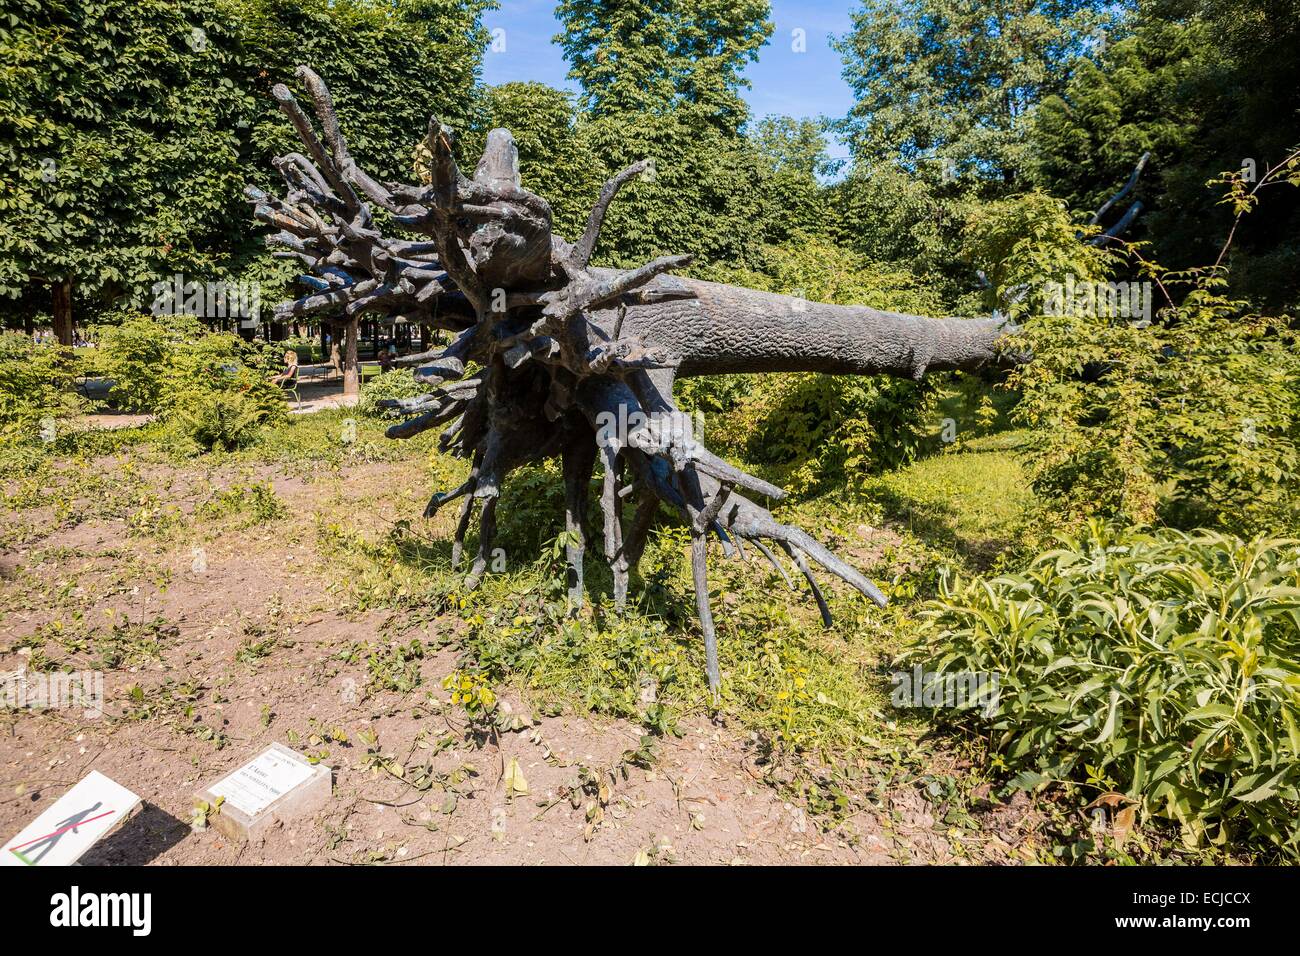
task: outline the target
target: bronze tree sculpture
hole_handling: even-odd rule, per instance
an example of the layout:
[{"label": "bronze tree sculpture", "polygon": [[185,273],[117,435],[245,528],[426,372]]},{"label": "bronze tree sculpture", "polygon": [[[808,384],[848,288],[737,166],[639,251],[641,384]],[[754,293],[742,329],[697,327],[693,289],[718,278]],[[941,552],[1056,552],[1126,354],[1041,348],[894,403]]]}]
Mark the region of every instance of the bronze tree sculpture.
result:
[{"label": "bronze tree sculpture", "polygon": [[[719,687],[716,641],[706,579],[706,535],[717,535],[726,553],[744,553],[749,542],[789,580],[767,541],[783,549],[806,579],[827,626],[831,619],[808,558],[883,606],[886,598],[875,585],[806,532],[783,523],[744,493],[779,500],[784,491],[732,466],[694,441],[673,401],[674,378],[722,373],[803,371],[920,376],[929,370],[974,368],[997,359],[998,321],[922,318],[866,308],[809,303],[796,298],[671,276],[690,256],[664,256],[627,272],[590,266],[606,210],[622,186],[649,167],[645,160],[622,171],[605,185],[576,243],[552,234],[550,206],[520,185],[517,148],[509,131],[493,129],[472,178],[462,175],[453,156],[453,131],[432,118],[422,150],[424,185],[381,184],[356,166],[341,132],[328,90],[314,71],[300,66],[296,74],[313,100],[322,136],[283,84],[273,91],[308,150],[275,160],[289,190],[283,201],[249,188],[258,218],[279,229],[267,240],[306,266],[310,295],[276,307],[276,316],[378,313],[453,332],[450,346],[411,357],[429,393],[392,404],[405,419],[388,430],[389,437],[404,438],[444,424],[439,447],[471,460],[470,476],[459,488],[432,496],[425,517],[463,497],[451,556],[457,567],[476,504],[479,508],[478,547],[466,583],[473,588],[487,568],[494,540],[499,491],[506,476],[521,465],[558,455],[563,462],[571,601],[581,604],[588,489],[598,457],[602,464],[603,554],[612,570],[615,606],[621,609],[659,504],[677,511],[690,527],[693,580],[711,688]],[[396,226],[425,238],[410,240],[384,236],[376,226],[371,204],[385,211]],[[636,502],[629,519],[623,512],[627,497]]]}]

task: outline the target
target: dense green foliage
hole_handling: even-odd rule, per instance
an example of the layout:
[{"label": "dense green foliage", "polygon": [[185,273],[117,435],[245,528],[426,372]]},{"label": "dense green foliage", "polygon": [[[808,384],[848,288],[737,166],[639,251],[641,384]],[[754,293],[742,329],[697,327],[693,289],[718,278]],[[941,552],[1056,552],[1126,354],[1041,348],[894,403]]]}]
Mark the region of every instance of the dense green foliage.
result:
[{"label": "dense green foliage", "polygon": [[377,404],[383,400],[414,397],[428,392],[428,385],[417,382],[409,368],[390,370],[372,378],[363,385],[357,409],[360,414],[379,417],[385,413]]},{"label": "dense green foliage", "polygon": [[[1300,145],[1296,118],[1300,110],[1300,20],[1293,0],[1142,0],[1111,43],[1077,67],[1065,88],[1042,104],[1033,128],[1035,182],[1077,208],[1095,209],[1127,176],[1139,156],[1149,150],[1153,158],[1134,195],[1148,206],[1132,236],[1152,242],[1157,259],[1178,270],[1212,263],[1231,225],[1231,212],[1218,206],[1219,195],[1205,185],[1223,171],[1248,168],[1256,180]],[[1263,307],[1292,310],[1300,299],[1298,219],[1300,197],[1292,190],[1273,191],[1249,229],[1237,236],[1232,258],[1234,294],[1247,296]]]},{"label": "dense green foliage", "polygon": [[43,428],[48,439],[48,420],[60,421],[83,409],[85,403],[78,398],[73,386],[79,368],[70,350],[54,344],[34,344],[30,338],[11,333],[0,333],[0,444],[33,443],[41,438]]},{"label": "dense green foliage", "polygon": [[7,227],[0,231],[0,296],[22,296],[18,313],[49,310],[47,283],[70,276],[92,319],[120,304],[148,305],[150,284],[178,272],[200,278],[244,275],[282,283],[286,273],[269,265],[241,190],[250,180],[264,186],[279,180],[269,160],[297,146],[291,125],[270,103],[270,86],[292,80],[295,65],[310,62],[331,85],[353,150],[371,171],[385,178],[408,178],[412,148],[431,111],[460,126],[474,126],[479,110],[477,80],[485,34],[478,22],[488,0],[339,0],[328,5],[309,0],[103,0],[71,3],[6,0],[0,6],[0,211]]},{"label": "dense green foliage", "polygon": [[107,301],[143,285],[151,275],[210,268],[215,250],[229,249],[228,223],[246,218],[235,211],[246,170],[235,123],[252,112],[255,90],[236,80],[232,33],[220,14],[220,0],[52,0],[6,0],[0,8],[0,205],[6,228],[0,231],[0,295],[16,296],[34,282],[50,282],[71,275],[86,293],[100,292]]},{"label": "dense green foliage", "polygon": [[[1300,701],[1300,541],[1238,538],[1207,533],[1117,534],[1094,522],[1084,536],[1038,556],[1023,572],[947,585],[930,610],[929,642],[909,653],[904,662],[927,661],[936,673],[998,674],[998,697],[986,716],[995,748],[1027,789],[1050,780],[1085,779],[1100,792],[1116,791],[1139,806],[1143,816],[1176,820],[1191,845],[1207,839],[1222,845],[1258,838],[1300,856]],[[949,713],[974,719],[969,710]]]},{"label": "dense green foliage", "polygon": [[1058,522],[1074,523],[1091,514],[1139,523],[1164,522],[1178,527],[1219,526],[1247,534],[1267,530],[1286,534],[1300,525],[1300,359],[1295,335],[1285,320],[1257,315],[1245,305],[1200,288],[1148,327],[1087,316],[1041,318],[1026,331],[1025,340],[1037,360],[1017,370],[1013,380],[1024,396],[1015,414],[1032,428],[1032,480]]},{"label": "dense green foliage", "polygon": [[1036,103],[1064,85],[1072,58],[1084,54],[1105,25],[1108,5],[1094,0],[1053,0],[1049,2],[1014,0],[866,0],[853,17],[853,30],[837,42],[845,61],[845,76],[855,92],[855,104],[841,126],[858,162],[868,166],[896,162],[929,179],[962,176],[1010,182],[1025,165],[1028,146],[1023,127]]},{"label": "dense green foliage", "polygon": [[272,384],[261,364],[261,353],[232,334],[205,333],[198,321],[187,316],[158,319],[135,315],[103,329],[93,368],[114,383],[109,397],[125,409],[156,414],[167,426],[167,434],[179,451],[231,450],[246,445],[255,437],[258,426],[283,418],[286,402],[280,389]]}]

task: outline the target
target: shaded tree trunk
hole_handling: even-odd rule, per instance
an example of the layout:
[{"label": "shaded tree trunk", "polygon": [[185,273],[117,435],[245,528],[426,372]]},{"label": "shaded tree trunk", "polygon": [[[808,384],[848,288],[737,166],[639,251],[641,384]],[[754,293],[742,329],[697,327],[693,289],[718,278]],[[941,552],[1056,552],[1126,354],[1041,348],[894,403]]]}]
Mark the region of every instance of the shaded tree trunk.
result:
[{"label": "shaded tree trunk", "polygon": [[343,361],[344,395],[359,395],[360,383],[357,352],[358,348],[358,330],[359,320],[354,317],[348,319],[344,327],[344,348]]},{"label": "shaded tree trunk", "polygon": [[72,346],[74,335],[74,326],[72,302],[73,279],[69,276],[54,282],[52,287],[53,295],[53,327],[54,333],[59,343],[66,346]]}]

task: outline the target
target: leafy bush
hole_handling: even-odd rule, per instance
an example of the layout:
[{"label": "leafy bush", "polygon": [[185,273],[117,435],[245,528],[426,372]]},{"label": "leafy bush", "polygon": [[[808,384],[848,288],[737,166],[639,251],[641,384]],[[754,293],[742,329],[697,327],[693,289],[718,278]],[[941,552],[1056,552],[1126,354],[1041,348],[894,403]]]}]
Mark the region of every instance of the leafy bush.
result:
[{"label": "leafy bush", "polygon": [[1017,369],[1010,381],[1023,395],[1015,417],[1032,428],[1029,452],[1031,479],[1054,524],[1070,524],[1091,515],[1142,525],[1158,521],[1184,528],[1210,525],[1248,534],[1295,528],[1300,514],[1300,362],[1295,334],[1284,317],[1264,317],[1203,287],[1193,290],[1178,309],[1167,309],[1148,328],[1104,318],[1042,316],[1026,326],[1023,337],[1035,360]]},{"label": "leafy bush", "polygon": [[1071,778],[1084,779],[1106,791],[1120,790],[1147,815],[1177,821],[1188,843],[1250,837],[1300,856],[1300,540],[1244,540],[1212,532],[1119,532],[1092,521],[1083,537],[1040,555],[1021,573],[944,584],[940,598],[927,606],[928,636],[903,659],[943,673],[971,672],[997,674],[1000,694],[987,719],[993,745],[1024,786]]},{"label": "leafy bush", "polygon": [[177,352],[204,335],[205,331],[196,318],[182,315],[157,319],[135,313],[118,315],[119,324],[107,324],[97,329],[98,347],[96,354],[96,371],[113,381],[109,399],[122,409],[133,412],[155,412],[163,400],[168,370]]},{"label": "leafy bush", "polygon": [[35,442],[41,435],[40,421],[47,418],[60,419],[82,410],[86,404],[78,399],[74,387],[77,369],[71,350],[55,344],[35,344],[29,336],[4,332],[0,337],[0,444]]},{"label": "leafy bush", "polygon": [[265,418],[265,412],[242,398],[219,392],[196,392],[188,403],[178,409],[172,419],[168,431],[168,436],[179,451],[234,450],[248,444]]},{"label": "leafy bush", "polygon": [[1015,318],[1042,314],[1046,283],[1063,281],[1068,274],[1078,281],[1093,281],[1105,279],[1118,257],[1106,249],[1080,242],[1080,235],[1097,228],[1076,225],[1064,203],[1041,192],[1032,192],[971,207],[963,233],[962,257],[981,271],[987,282],[983,297],[986,309],[998,309]]},{"label": "leafy bush", "polygon": [[384,413],[377,405],[382,400],[414,397],[431,391],[428,385],[417,382],[410,369],[394,369],[371,378],[363,387],[357,409],[361,415],[379,416]]},{"label": "leafy bush", "polygon": [[920,382],[899,379],[803,374],[775,377],[763,383],[756,400],[747,409],[755,416],[744,451],[748,460],[785,466],[789,474],[783,479],[796,493],[813,493],[844,482],[856,484],[869,474],[913,461],[926,437],[928,421],[935,406],[937,377],[932,376]]},{"label": "leafy bush", "polygon": [[128,410],[156,412],[164,426],[165,439],[178,451],[187,452],[236,449],[248,446],[261,426],[282,419],[285,413],[284,393],[270,382],[260,363],[262,350],[231,334],[209,332],[193,317],[184,315],[155,318],[128,314],[119,325],[101,328],[97,362],[100,372],[115,381],[109,397]]},{"label": "leafy bush", "polygon": [[824,238],[796,232],[787,243],[762,247],[758,270],[713,266],[695,271],[700,278],[736,284],[761,290],[801,296],[811,301],[864,305],[875,308],[932,315],[943,313],[942,303],[927,284],[911,272],[851,251]]}]

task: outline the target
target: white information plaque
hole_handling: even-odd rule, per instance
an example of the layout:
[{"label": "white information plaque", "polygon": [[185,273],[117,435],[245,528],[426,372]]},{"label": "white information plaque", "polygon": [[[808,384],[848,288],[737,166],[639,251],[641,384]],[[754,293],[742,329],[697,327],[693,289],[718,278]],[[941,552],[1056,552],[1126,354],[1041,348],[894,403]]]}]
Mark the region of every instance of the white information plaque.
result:
[{"label": "white information plaque", "polygon": [[210,791],[214,797],[225,797],[225,805],[234,807],[251,817],[255,817],[286,794],[311,779],[315,773],[312,766],[296,756],[273,746],[264,751],[213,786]]}]

